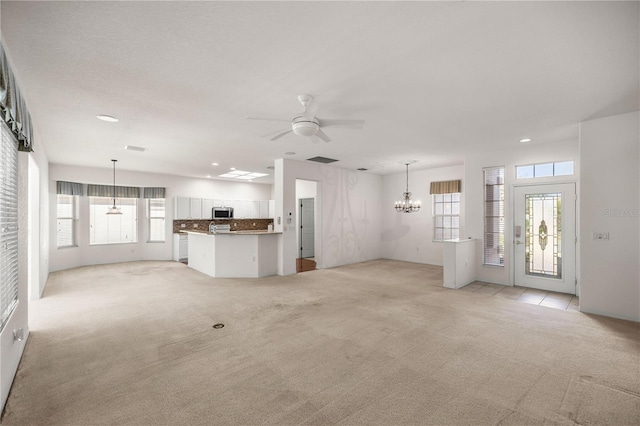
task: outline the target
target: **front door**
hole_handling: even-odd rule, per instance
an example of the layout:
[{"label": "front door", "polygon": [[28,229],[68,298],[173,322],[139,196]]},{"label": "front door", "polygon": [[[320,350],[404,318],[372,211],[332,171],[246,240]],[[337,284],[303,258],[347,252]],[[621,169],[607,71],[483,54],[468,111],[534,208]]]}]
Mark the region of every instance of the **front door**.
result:
[{"label": "front door", "polygon": [[306,198],[304,199],[300,199],[300,244],[301,258],[309,258],[314,257],[314,198]]},{"label": "front door", "polygon": [[576,294],[576,232],[575,228],[576,202],[575,183],[522,186],[514,187],[514,231],[515,285],[551,291]]}]

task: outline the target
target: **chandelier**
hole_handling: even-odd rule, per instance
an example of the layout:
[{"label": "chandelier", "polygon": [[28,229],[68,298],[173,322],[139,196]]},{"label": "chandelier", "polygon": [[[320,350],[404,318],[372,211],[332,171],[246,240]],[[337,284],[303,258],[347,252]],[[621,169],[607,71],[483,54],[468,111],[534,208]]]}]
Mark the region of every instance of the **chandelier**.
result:
[{"label": "chandelier", "polygon": [[108,209],[106,213],[106,214],[111,215],[120,215],[122,214],[121,210],[117,207],[116,206],[116,196],[115,175],[115,165],[117,161],[118,160],[112,159],[113,165],[113,192],[112,190],[113,198],[113,206]]},{"label": "chandelier", "polygon": [[410,213],[420,211],[420,201],[411,201],[411,193],[408,188],[408,167],[410,163],[406,163],[406,190],[403,194],[402,200],[395,202],[395,210],[398,212]]}]

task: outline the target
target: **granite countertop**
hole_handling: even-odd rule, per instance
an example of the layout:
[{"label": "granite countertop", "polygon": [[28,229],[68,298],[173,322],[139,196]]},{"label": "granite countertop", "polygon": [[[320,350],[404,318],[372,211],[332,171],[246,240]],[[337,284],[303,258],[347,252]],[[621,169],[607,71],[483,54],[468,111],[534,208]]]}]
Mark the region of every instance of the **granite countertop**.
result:
[{"label": "granite countertop", "polygon": [[191,233],[207,235],[224,235],[228,234],[235,235],[258,235],[277,234],[281,234],[282,232],[263,230],[246,230],[225,232],[211,233],[207,231],[201,230],[182,230],[178,233]]}]

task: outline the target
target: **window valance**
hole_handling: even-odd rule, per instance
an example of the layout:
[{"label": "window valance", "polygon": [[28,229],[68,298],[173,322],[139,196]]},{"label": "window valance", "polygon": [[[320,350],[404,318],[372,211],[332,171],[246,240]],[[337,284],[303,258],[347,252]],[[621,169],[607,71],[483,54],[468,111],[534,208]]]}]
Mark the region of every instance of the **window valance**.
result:
[{"label": "window valance", "polygon": [[[87,194],[88,196],[107,197],[114,197],[114,187],[107,185],[100,185],[88,184]],[[115,198],[140,198],[140,188],[135,187],[115,186]]]},{"label": "window valance", "polygon": [[461,180],[452,180],[448,181],[431,182],[430,187],[430,194],[440,194],[457,193],[461,193]]},{"label": "window valance", "polygon": [[61,181],[57,181],[57,194],[72,195],[84,196],[84,185],[80,183],[69,182]]},{"label": "window valance", "polygon": [[28,152],[33,151],[33,144],[31,119],[24,100],[16,84],[14,75],[9,65],[2,43],[0,43],[0,115],[16,138],[19,142],[18,147],[19,150]]},{"label": "window valance", "polygon": [[148,187],[150,188],[145,187],[143,190],[143,198],[147,199],[150,198],[165,198],[166,189],[163,187]]}]

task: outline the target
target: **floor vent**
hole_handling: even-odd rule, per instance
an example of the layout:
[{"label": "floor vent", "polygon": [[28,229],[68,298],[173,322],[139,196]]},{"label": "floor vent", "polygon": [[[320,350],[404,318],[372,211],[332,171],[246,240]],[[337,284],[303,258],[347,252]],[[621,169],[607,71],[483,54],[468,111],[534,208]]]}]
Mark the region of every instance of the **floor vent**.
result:
[{"label": "floor vent", "polygon": [[306,160],[311,161],[312,161],[321,163],[326,164],[335,162],[340,160],[338,160],[329,158],[319,156],[315,156],[317,157],[313,157]]}]

